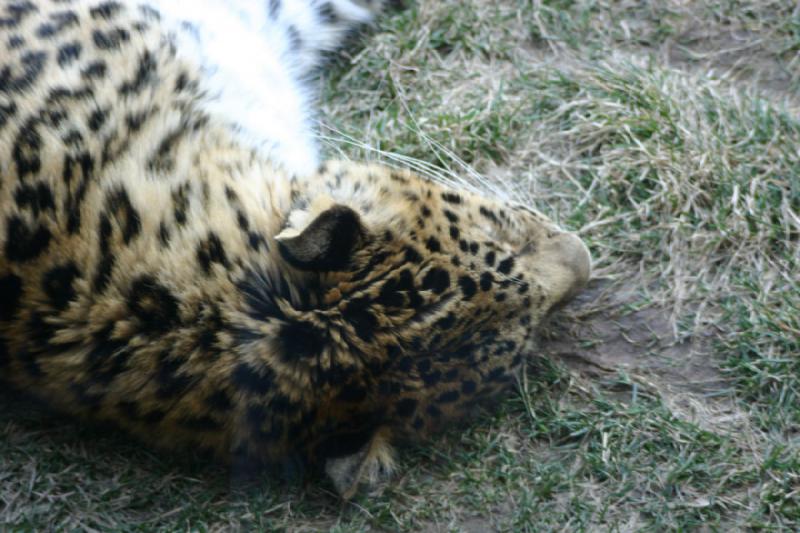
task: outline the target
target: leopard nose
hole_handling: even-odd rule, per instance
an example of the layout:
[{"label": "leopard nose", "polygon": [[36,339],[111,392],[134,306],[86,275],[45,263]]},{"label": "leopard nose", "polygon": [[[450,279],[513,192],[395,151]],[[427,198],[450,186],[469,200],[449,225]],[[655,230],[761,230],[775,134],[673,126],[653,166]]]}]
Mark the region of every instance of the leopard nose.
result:
[{"label": "leopard nose", "polygon": [[562,263],[567,268],[571,271],[574,277],[574,284],[576,288],[576,292],[584,288],[588,282],[591,274],[591,257],[588,248],[585,244],[578,236],[573,233],[566,232],[556,236],[554,245],[558,248]]},{"label": "leopard nose", "polygon": [[542,286],[548,287],[552,300],[552,307],[558,307],[566,303],[577,295],[588,283],[591,273],[591,258],[588,248],[577,235],[567,232],[560,232],[542,242],[536,254],[537,270],[544,275]]}]

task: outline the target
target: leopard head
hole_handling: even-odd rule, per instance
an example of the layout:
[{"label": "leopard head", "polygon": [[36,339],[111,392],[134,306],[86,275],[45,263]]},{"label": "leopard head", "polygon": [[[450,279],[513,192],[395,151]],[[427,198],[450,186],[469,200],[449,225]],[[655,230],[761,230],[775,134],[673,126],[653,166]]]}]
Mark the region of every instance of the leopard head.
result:
[{"label": "leopard head", "polygon": [[[528,207],[509,204],[467,192],[455,190],[403,170],[349,163],[327,163],[316,175],[296,185],[293,206],[275,240],[280,254],[282,287],[263,288],[265,275],[244,289],[258,302],[252,308],[280,314],[268,351],[276,355],[271,364],[277,383],[292,384],[283,391],[313,421],[302,437],[315,459],[368,457],[364,451],[377,433],[408,437],[430,433],[445,421],[462,417],[471,406],[509,386],[524,357],[533,352],[535,328],[548,313],[574,296],[589,281],[591,257],[581,240]],[[365,460],[348,461],[360,469]]]}]

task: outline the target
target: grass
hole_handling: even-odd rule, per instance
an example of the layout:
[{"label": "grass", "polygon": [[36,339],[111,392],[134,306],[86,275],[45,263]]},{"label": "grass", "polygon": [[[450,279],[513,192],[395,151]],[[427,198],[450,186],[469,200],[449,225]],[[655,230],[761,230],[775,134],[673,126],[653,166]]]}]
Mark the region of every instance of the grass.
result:
[{"label": "grass", "polygon": [[534,205],[583,235],[595,256],[595,279],[587,293],[545,329],[541,355],[533,358],[516,392],[490,413],[402,454],[400,473],[389,485],[341,505],[326,485],[237,487],[222,470],[195,459],[157,456],[112,433],[83,429],[6,399],[0,418],[0,520],[12,529],[255,530],[541,531],[546,530],[797,530],[800,526],[800,114],[797,102],[800,8],[788,0],[611,1],[607,0],[450,1],[418,3],[386,18],[361,51],[340,58],[322,85],[324,131],[330,154],[405,163],[425,172]]}]

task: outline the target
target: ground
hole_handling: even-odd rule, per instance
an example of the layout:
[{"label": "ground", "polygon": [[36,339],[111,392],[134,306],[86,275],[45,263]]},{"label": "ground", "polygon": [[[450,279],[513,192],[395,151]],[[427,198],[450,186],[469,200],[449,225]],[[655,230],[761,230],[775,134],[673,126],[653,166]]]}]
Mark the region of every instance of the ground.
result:
[{"label": "ground", "polygon": [[482,531],[756,529],[800,529],[800,151],[800,8],[792,0],[469,0],[421,1],[385,20],[360,53],[337,58],[333,75],[323,82],[322,128],[329,154],[398,162],[447,181],[460,174],[468,184],[535,205],[581,235],[591,247],[597,269],[588,291],[545,326],[542,345],[513,394],[496,409],[402,455],[399,477],[372,493],[341,504],[323,482],[306,486],[244,485],[197,459],[156,455],[108,429],[79,427],[10,397],[0,401],[0,524],[22,529],[52,526],[59,528],[168,530],[191,529]]}]

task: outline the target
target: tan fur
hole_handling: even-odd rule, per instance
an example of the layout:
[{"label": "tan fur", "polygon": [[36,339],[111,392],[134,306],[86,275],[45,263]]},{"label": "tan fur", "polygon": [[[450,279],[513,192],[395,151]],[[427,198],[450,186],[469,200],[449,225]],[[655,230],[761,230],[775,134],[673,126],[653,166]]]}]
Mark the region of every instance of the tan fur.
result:
[{"label": "tan fur", "polygon": [[[589,279],[589,258],[584,244],[533,210],[451,190],[406,171],[348,162],[328,162],[312,177],[289,177],[235,142],[230,132],[205,114],[194,67],[179,62],[153,19],[121,9],[109,18],[92,17],[87,6],[41,2],[14,25],[0,26],[0,66],[16,81],[0,94],[0,206],[0,376],[8,384],[43,399],[61,411],[93,421],[112,422],[150,445],[174,449],[203,447],[223,460],[281,464],[295,457],[305,464],[335,466],[346,457],[354,457],[335,484],[349,497],[360,482],[392,467],[392,441],[420,438],[469,412],[470,406],[508,388],[523,358],[534,352],[534,328],[552,307],[575,294]],[[36,39],[36,29],[54,13],[72,12],[80,22],[47,39]],[[65,43],[80,43],[80,58],[60,66],[56,54]],[[99,48],[95,31],[128,35],[113,48]],[[31,68],[30,52],[45,53],[42,68]],[[6,44],[14,36],[23,36],[26,44],[12,50]],[[102,62],[103,75],[89,71]]]}]

